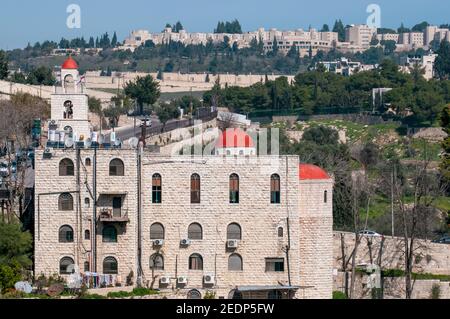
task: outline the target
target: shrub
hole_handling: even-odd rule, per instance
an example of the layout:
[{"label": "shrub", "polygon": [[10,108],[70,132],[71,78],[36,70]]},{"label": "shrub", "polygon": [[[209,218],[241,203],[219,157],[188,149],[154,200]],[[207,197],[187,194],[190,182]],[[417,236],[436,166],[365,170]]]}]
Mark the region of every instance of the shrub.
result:
[{"label": "shrub", "polygon": [[204,299],[216,299],[216,293],[212,291],[207,291],[204,297]]},{"label": "shrub", "polygon": [[87,294],[83,296],[79,299],[106,299],[106,297],[98,294]]},{"label": "shrub", "polygon": [[122,298],[131,297],[132,295],[132,293],[124,291],[121,291],[117,292],[110,292],[107,294],[107,298],[117,299]]},{"label": "shrub", "polygon": [[440,299],[441,293],[441,289],[439,284],[433,284],[432,289],[431,287],[430,299]]},{"label": "shrub", "polygon": [[132,295],[137,296],[142,296],[158,294],[158,292],[157,291],[146,288],[134,288],[132,292]]},{"label": "shrub", "polygon": [[333,299],[348,299],[346,295],[344,295],[346,294],[340,291],[333,291]]},{"label": "shrub", "polygon": [[14,289],[7,289],[4,294],[1,295],[1,299],[22,299],[26,297],[26,295],[24,292],[18,291]]},{"label": "shrub", "polygon": [[7,265],[0,265],[0,291],[1,293],[4,289],[13,288],[15,284],[15,283],[21,280],[21,277],[20,268],[16,267],[12,267]]}]

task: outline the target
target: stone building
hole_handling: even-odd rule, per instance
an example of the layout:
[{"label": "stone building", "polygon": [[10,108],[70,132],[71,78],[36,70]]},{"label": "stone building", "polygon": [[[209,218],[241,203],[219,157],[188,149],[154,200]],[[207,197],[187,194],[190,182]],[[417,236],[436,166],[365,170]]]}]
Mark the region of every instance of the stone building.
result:
[{"label": "stone building", "polygon": [[[332,298],[333,273],[332,199],[333,179],[319,167],[299,163],[298,156],[258,156],[253,153],[255,144],[245,132],[232,129],[234,133],[220,137],[216,145],[221,155],[183,156],[165,156],[152,153],[141,146],[128,148],[99,145],[95,148],[79,139],[80,135],[75,129],[67,132],[65,148],[50,147],[36,151],[36,168],[35,187],[36,205],[35,228],[35,276],[58,274],[70,279],[75,268],[84,278],[99,278],[101,285],[142,285],[167,291],[189,298],[200,298],[210,291],[223,298]],[[73,104],[73,112],[87,113],[87,103]],[[58,116],[59,107],[52,105],[52,116]],[[235,152],[235,148],[244,148],[243,152]],[[56,95],[52,101],[60,103]]]}]

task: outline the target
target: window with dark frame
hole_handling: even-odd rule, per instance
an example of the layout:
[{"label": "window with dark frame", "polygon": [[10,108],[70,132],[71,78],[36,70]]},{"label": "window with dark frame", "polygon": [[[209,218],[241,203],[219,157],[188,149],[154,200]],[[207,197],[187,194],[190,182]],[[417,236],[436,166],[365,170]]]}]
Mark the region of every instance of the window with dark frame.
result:
[{"label": "window with dark frame", "polygon": [[278,237],[280,238],[284,237],[284,231],[283,227],[278,227]]},{"label": "window with dark frame", "polygon": [[234,253],[229,256],[228,265],[228,270],[231,271],[242,271],[243,269],[243,262],[242,257],[238,254]]},{"label": "window with dark frame", "polygon": [[201,225],[197,223],[192,223],[188,228],[188,239],[195,240],[202,240],[203,238],[202,226]]},{"label": "window with dark frame", "polygon": [[203,259],[201,255],[199,254],[192,254],[189,258],[189,270],[203,270]]},{"label": "window with dark frame", "polygon": [[117,260],[113,257],[108,257],[104,259],[103,264],[103,274],[118,274],[118,264]]},{"label": "window with dark frame", "polygon": [[200,203],[200,176],[197,174],[193,174],[191,177],[191,203],[196,204]]},{"label": "window with dark frame", "polygon": [[59,164],[59,176],[74,176],[74,164],[72,160],[66,158],[66,159],[61,160]]},{"label": "window with dark frame", "polygon": [[84,270],[85,272],[89,272],[90,270],[90,264],[87,260],[85,263],[84,261]]},{"label": "window with dark frame", "polygon": [[154,174],[152,178],[152,203],[154,203],[158,204],[162,202],[162,179],[160,174]]},{"label": "window with dark frame", "polygon": [[164,270],[164,258],[161,254],[157,253],[155,254],[154,254],[150,257],[150,261],[149,266],[150,264],[150,269],[155,270]]},{"label": "window with dark frame", "polygon": [[117,231],[115,227],[111,225],[108,225],[104,227],[102,233],[102,238],[103,242],[110,243],[116,243],[117,241]]},{"label": "window with dark frame", "polygon": [[84,239],[86,240],[90,240],[91,239],[90,236],[90,230],[85,230],[84,235]]},{"label": "window with dark frame", "polygon": [[65,275],[73,273],[76,270],[74,269],[70,270],[69,267],[70,266],[75,264],[73,259],[70,257],[63,257],[60,261],[60,274]]},{"label": "window with dark frame", "polygon": [[281,200],[280,193],[280,176],[276,174],[273,174],[271,177],[271,203],[274,204],[279,204]]},{"label": "window with dark frame", "polygon": [[163,225],[159,223],[155,223],[151,225],[150,230],[150,239],[154,240],[163,239],[165,238],[165,234]]},{"label": "window with dark frame", "polygon": [[121,217],[122,205],[122,198],[120,197],[113,197],[112,203],[113,209],[113,216],[116,217]]},{"label": "window with dark frame", "polygon": [[325,190],[324,193],[324,203],[327,203],[328,199],[328,191]]},{"label": "window with dark frame", "polygon": [[67,225],[63,225],[59,230],[59,242],[62,243],[70,243],[74,242],[74,233],[73,228]]},{"label": "window with dark frame", "polygon": [[109,169],[109,175],[112,176],[124,176],[124,164],[122,160],[118,159],[114,159],[110,162]]},{"label": "window with dark frame", "polygon": [[232,174],[230,177],[229,185],[230,199],[230,203],[235,204],[239,203],[239,176],[236,174]]},{"label": "window with dark frame", "polygon": [[242,232],[241,227],[239,224],[235,223],[232,223],[228,225],[227,230],[227,239],[230,240],[241,240],[242,238]]},{"label": "window with dark frame", "polygon": [[266,264],[265,271],[268,272],[284,272],[284,258],[266,258],[265,260]]},{"label": "window with dark frame", "polygon": [[85,161],[85,166],[87,167],[91,166],[91,159],[90,158],[86,158]]},{"label": "window with dark frame", "polygon": [[58,199],[58,209],[61,211],[73,211],[73,196],[69,193],[61,193]]}]

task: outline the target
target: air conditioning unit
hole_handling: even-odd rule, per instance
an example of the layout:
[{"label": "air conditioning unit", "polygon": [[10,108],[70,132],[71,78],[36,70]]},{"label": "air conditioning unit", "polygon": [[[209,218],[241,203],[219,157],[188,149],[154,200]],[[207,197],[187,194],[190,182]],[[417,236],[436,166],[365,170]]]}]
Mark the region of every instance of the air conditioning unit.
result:
[{"label": "air conditioning unit", "polygon": [[164,240],[160,239],[155,240],[153,242],[153,246],[159,246],[157,247],[163,246],[164,242]]},{"label": "air conditioning unit", "polygon": [[160,283],[164,285],[166,285],[170,284],[171,278],[167,276],[164,276],[160,278]]},{"label": "air conditioning unit", "polygon": [[227,243],[227,248],[234,249],[236,249],[238,247],[239,241],[237,240],[228,240]]},{"label": "air conditioning unit", "polygon": [[214,285],[215,283],[215,279],[214,275],[205,275],[204,278],[204,284],[210,285]]},{"label": "air conditioning unit", "polygon": [[188,281],[188,278],[184,276],[180,276],[179,278],[178,276],[177,283],[179,284],[186,285]]},{"label": "air conditioning unit", "polygon": [[189,239],[182,239],[180,242],[181,246],[189,246],[191,244],[191,240]]}]

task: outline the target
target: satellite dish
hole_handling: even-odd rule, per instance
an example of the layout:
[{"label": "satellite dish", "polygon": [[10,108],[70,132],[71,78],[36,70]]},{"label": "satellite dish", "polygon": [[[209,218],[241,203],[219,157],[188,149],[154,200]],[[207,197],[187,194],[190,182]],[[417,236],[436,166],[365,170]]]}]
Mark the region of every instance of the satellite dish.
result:
[{"label": "satellite dish", "polygon": [[122,144],[122,141],[118,138],[117,138],[114,143],[115,146],[118,147]]},{"label": "satellite dish", "polygon": [[90,148],[92,144],[92,142],[90,138],[87,138],[84,143],[85,148]]},{"label": "satellite dish", "polygon": [[133,137],[129,139],[128,142],[128,144],[132,147],[130,148],[136,149],[139,143],[139,139],[135,137]]},{"label": "satellite dish", "polygon": [[65,143],[65,147],[68,148],[69,148],[73,147],[74,143],[74,142],[73,138],[67,137],[66,136]]},{"label": "satellite dish", "polygon": [[27,282],[23,281],[21,282],[17,282],[14,286],[17,291],[21,291],[26,293],[29,294],[32,292],[32,286]]}]

